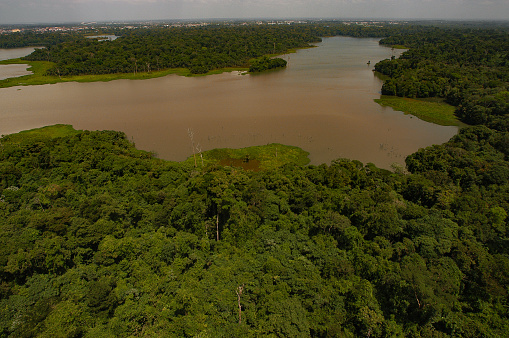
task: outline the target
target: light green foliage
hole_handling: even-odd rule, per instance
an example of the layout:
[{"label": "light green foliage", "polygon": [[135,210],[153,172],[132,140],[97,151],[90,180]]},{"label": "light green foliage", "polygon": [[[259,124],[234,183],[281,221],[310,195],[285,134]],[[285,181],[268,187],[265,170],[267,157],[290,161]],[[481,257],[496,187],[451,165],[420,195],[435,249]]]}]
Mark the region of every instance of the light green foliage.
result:
[{"label": "light green foliage", "polygon": [[251,61],[251,65],[249,69],[249,72],[255,73],[259,72],[263,72],[269,70],[278,68],[282,68],[286,67],[287,61],[283,59],[279,58],[270,58],[267,56],[263,56],[263,57],[255,59]]},{"label": "light green foliage", "polygon": [[455,108],[452,106],[443,102],[438,102],[399,97],[395,96],[387,96],[383,95],[380,99],[375,99],[375,102],[383,106],[387,106],[391,107],[395,110],[404,112],[404,113],[413,115],[424,121],[446,126],[458,126],[461,124],[455,115]]},{"label": "light green foliage", "polygon": [[[297,147],[273,143],[267,145],[242,148],[238,149],[224,148],[219,148],[208,151],[202,152],[203,162],[206,166],[217,164],[234,166],[256,171],[261,170],[274,169],[285,164],[291,163],[301,165],[305,165],[309,163],[309,153]],[[194,163],[194,159],[191,157],[186,160],[186,164]],[[201,160],[198,160],[198,164],[201,168]]]}]

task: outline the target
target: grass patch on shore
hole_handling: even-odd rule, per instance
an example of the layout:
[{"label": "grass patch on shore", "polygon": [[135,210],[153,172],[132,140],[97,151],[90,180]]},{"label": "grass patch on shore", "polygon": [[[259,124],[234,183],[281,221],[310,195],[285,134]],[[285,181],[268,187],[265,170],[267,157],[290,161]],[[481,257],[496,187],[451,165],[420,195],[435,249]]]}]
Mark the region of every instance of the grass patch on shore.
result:
[{"label": "grass patch on shore", "polygon": [[381,96],[380,99],[373,100],[382,106],[389,106],[395,110],[404,112],[406,114],[410,114],[424,121],[433,123],[444,126],[464,126],[464,124],[458,120],[454,113],[456,108],[442,101],[434,99],[416,99],[391,96]]},{"label": "grass patch on shore", "polygon": [[64,82],[104,82],[123,79],[138,80],[157,78],[173,74],[181,76],[200,76],[225,73],[223,72],[241,71],[243,72],[248,70],[248,68],[236,67],[231,67],[213,70],[205,74],[192,74],[187,68],[176,68],[150,72],[124,73],[93,75],[65,76],[51,76],[45,75],[47,70],[53,67],[55,63],[43,61],[28,61],[19,59],[13,59],[0,61],[0,64],[26,64],[30,66],[26,69],[34,74],[0,80],[0,88],[4,88],[16,86],[24,86],[37,85],[52,84]]},{"label": "grass patch on shore", "polygon": [[[305,165],[309,163],[309,153],[298,147],[274,143],[268,145],[248,147],[239,149],[223,148],[214,149],[200,153],[196,153],[196,162],[198,167],[202,167],[202,156],[203,158],[203,166],[214,165],[219,165],[241,167],[245,169],[254,171],[272,169],[279,167],[287,163],[294,163],[300,165]],[[194,157],[191,156],[184,162],[194,166]]]},{"label": "grass patch on shore", "polygon": [[71,125],[61,124],[54,125],[22,131],[18,133],[11,134],[2,136],[0,140],[3,139],[7,139],[12,142],[20,142],[24,140],[31,139],[57,138],[61,137],[72,136],[83,131],[74,129]]}]

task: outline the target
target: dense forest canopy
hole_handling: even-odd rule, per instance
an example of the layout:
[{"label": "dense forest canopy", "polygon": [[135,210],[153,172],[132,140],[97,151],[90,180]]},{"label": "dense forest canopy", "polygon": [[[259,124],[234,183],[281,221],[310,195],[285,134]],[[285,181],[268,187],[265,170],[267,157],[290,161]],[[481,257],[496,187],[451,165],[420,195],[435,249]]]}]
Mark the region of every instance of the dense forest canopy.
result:
[{"label": "dense forest canopy", "polygon": [[[434,95],[457,105],[459,115],[468,123],[482,106],[485,118],[473,121],[479,125],[461,129],[449,142],[420,150],[406,159],[407,170],[388,171],[343,158],[320,166],[285,165],[256,172],[215,165],[204,166],[163,161],[135,148],[122,133],[111,131],[74,131],[58,135],[35,132],[8,135],[0,139],[0,331],[1,336],[86,337],[164,336],[201,337],[336,337],[386,337],[505,336],[509,330],[509,132],[507,128],[507,32],[407,26],[381,42],[411,47],[400,60],[386,60],[376,67],[390,77],[383,87],[441,86]],[[274,49],[274,29],[283,29],[282,36],[309,37],[341,34],[338,27],[305,28],[323,34],[291,34],[292,27],[266,28],[265,49]],[[85,48],[111,48],[114,43],[76,39]],[[133,31],[131,41],[144,40],[146,31]],[[421,96],[421,88],[402,92],[398,95]],[[56,43],[54,52],[67,48]],[[473,46],[464,43],[477,37]],[[158,30],[148,36],[156,40]]]},{"label": "dense forest canopy", "polygon": [[411,49],[396,60],[386,60],[377,64],[375,70],[391,77],[385,81],[382,90],[382,94],[421,98],[436,97],[443,98],[449,103],[457,107],[457,116],[469,124],[485,124],[500,130],[509,131],[508,113],[509,105],[509,33],[504,30],[438,29],[410,34],[399,34],[380,40],[383,45],[402,45]]},{"label": "dense forest canopy", "polygon": [[412,174],[394,173],[355,161],[339,160],[328,165],[302,166],[289,163],[283,167],[257,172],[218,166],[203,168],[160,160],[138,150],[119,132],[79,132],[74,135],[55,138],[17,134],[0,139],[0,223],[1,331],[3,336],[129,336],[133,335],[208,336],[359,336],[386,337],[398,335],[423,336],[451,335],[470,336],[501,336],[509,330],[507,285],[509,281],[508,232],[509,188],[507,155],[495,133],[484,126],[464,129],[448,143],[415,153],[407,161]]}]

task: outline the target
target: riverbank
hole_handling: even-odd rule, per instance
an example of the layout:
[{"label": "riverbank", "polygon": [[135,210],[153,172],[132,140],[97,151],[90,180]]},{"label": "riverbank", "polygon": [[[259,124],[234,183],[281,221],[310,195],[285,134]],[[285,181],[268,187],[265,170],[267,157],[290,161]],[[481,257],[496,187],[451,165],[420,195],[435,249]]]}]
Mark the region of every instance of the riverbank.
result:
[{"label": "riverbank", "polygon": [[72,127],[74,126],[63,124],[57,124],[55,125],[46,126],[44,127],[31,129],[18,132],[18,133],[6,135],[2,135],[2,137],[6,136],[10,139],[20,140],[24,139],[37,137],[50,138],[54,138],[70,136],[80,133],[83,130],[77,130]]},{"label": "riverbank", "polygon": [[456,108],[440,100],[432,99],[416,99],[392,96],[388,96],[382,95],[380,99],[373,100],[382,106],[387,106],[392,108],[395,110],[404,112],[406,114],[410,114],[424,121],[444,126],[455,126],[462,127],[466,125],[457,119],[454,113]]},{"label": "riverbank", "polygon": [[[297,165],[305,165],[309,164],[309,153],[298,147],[275,143],[271,144],[234,149],[230,148],[219,148],[201,152],[197,152],[181,163],[200,168],[216,165],[236,167],[240,167],[246,170],[257,171],[274,169],[288,163],[293,163]],[[18,132],[14,134],[4,135],[11,142],[22,142],[28,140],[43,138],[48,138],[50,139],[71,136],[84,132],[83,130],[76,130],[73,126],[64,124],[57,124]]]},{"label": "riverbank", "polygon": [[[192,77],[196,77],[226,73],[231,72],[238,72],[243,75],[249,71],[249,67],[228,67],[212,70],[203,74],[192,74],[190,70],[186,68],[174,68],[157,71],[146,72],[128,73],[103,74],[97,75],[61,76],[51,76],[45,75],[47,70],[54,66],[54,62],[40,61],[28,61],[20,58],[5,60],[0,61],[0,65],[19,64],[24,64],[28,65],[27,70],[33,73],[28,75],[0,80],[0,88],[5,88],[17,86],[25,86],[51,84],[66,82],[105,82],[123,79],[135,80],[152,79],[174,74],[181,76]],[[282,56],[295,53],[300,49],[305,49],[314,48],[317,46],[309,46],[307,47],[289,49],[283,54],[272,54],[266,55],[271,58],[278,56]],[[251,63],[255,58],[250,60]]]},{"label": "riverbank", "polygon": [[0,80],[0,88],[5,88],[19,86],[32,86],[48,84],[53,84],[63,82],[106,82],[116,80],[141,80],[152,79],[169,75],[174,74],[182,76],[202,76],[232,72],[247,72],[249,68],[239,67],[231,67],[211,70],[210,72],[203,74],[193,74],[186,68],[174,68],[150,72],[124,73],[93,75],[60,76],[51,76],[45,75],[47,70],[53,67],[54,63],[45,61],[28,61],[20,59],[12,59],[0,61],[0,65],[19,64],[26,64],[30,67],[26,69],[34,74],[32,74]]}]

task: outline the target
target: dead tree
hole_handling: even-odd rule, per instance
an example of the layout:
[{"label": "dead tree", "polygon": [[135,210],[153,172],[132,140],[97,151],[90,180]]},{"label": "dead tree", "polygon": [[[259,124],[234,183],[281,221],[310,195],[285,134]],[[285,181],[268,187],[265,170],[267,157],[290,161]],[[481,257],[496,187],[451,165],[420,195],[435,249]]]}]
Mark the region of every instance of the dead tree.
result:
[{"label": "dead tree", "polygon": [[203,158],[201,145],[198,143],[196,146],[196,150],[197,150],[200,156],[202,164],[202,167],[204,167],[204,162]]},{"label": "dead tree", "polygon": [[197,163],[195,150],[194,137],[194,131],[192,129],[188,128],[188,130],[187,130],[189,138],[190,138],[193,151],[194,161],[195,165],[195,169],[197,167]]},{"label": "dead tree", "polygon": [[241,313],[242,309],[241,304],[241,297],[244,287],[244,283],[242,286],[238,286],[236,290],[238,301],[239,320],[239,325],[240,325],[242,320]]}]

